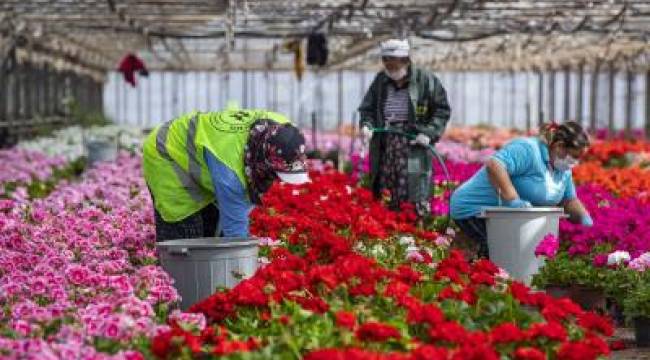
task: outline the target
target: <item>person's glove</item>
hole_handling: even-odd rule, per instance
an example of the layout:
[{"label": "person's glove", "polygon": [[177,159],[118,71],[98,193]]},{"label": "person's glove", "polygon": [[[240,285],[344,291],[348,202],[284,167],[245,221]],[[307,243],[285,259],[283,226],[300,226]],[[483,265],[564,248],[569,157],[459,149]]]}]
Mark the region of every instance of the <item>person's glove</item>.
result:
[{"label": "person's glove", "polygon": [[581,217],[581,224],[586,227],[592,227],[594,223],[593,224],[593,220],[590,215],[585,215]]},{"label": "person's glove", "polygon": [[411,143],[414,144],[416,144],[424,146],[428,146],[431,142],[431,141],[430,137],[424,134],[420,133],[415,138]]},{"label": "person's glove", "polygon": [[511,208],[529,208],[533,206],[530,202],[523,200],[519,198],[515,198],[515,199],[508,201],[504,201],[504,205]]},{"label": "person's glove", "polygon": [[373,132],[369,126],[365,125],[363,125],[361,129],[362,140],[364,144],[368,144],[373,135]]}]

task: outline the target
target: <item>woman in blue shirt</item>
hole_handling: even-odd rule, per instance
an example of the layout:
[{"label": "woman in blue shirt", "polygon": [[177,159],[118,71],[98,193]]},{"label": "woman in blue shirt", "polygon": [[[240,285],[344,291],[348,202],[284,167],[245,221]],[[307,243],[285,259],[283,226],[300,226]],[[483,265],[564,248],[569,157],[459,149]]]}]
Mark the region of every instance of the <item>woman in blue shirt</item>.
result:
[{"label": "woman in blue shirt", "polygon": [[501,206],[520,208],[535,206],[562,206],[572,222],[592,226],[593,220],[577,196],[571,170],[589,146],[588,136],[580,125],[574,121],[559,125],[552,124],[542,127],[539,137],[531,137],[514,139],[500,150],[471,178],[455,190],[451,198],[451,216],[465,235],[479,244],[479,257],[489,257],[487,242],[486,224],[484,219],[478,217],[484,207]]}]

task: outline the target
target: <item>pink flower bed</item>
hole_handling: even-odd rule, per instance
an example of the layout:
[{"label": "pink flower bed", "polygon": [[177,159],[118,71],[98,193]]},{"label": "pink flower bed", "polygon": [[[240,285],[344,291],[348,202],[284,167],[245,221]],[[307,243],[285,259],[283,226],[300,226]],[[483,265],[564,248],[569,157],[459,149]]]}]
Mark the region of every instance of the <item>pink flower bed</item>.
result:
[{"label": "pink flower bed", "polygon": [[[88,172],[81,182],[62,186],[46,198],[21,205],[10,200],[0,202],[0,274],[0,302],[5,310],[0,315],[0,330],[2,334],[13,334],[13,338],[6,336],[0,337],[0,354],[7,358],[56,359],[139,359],[142,355],[130,350],[138,337],[152,337],[161,326],[155,321],[155,315],[178,298],[170,277],[159,267],[155,265],[153,219],[150,200],[140,172],[139,159],[123,156],[117,162],[104,164]],[[113,355],[96,351],[96,347],[116,350]]]},{"label": "pink flower bed", "polygon": [[475,150],[464,144],[443,139],[443,140],[437,143],[435,147],[439,154],[451,161],[459,163],[483,163],[496,152],[493,148],[487,148],[479,150]]},{"label": "pink flower bed", "polygon": [[650,259],[650,210],[647,202],[637,198],[616,198],[602,187],[595,185],[578,186],[578,195],[589,210],[594,220],[594,226],[589,228],[563,221],[560,226],[562,238],[570,242],[569,255],[594,255],[594,264],[603,266],[607,264],[606,260],[602,265],[596,258],[606,258],[608,254],[593,254],[593,248],[598,245],[609,244],[612,248],[612,252],[619,251],[627,252],[631,258],[630,266],[640,270],[645,269],[650,265],[646,259]]},{"label": "pink flower bed", "polygon": [[55,168],[63,167],[67,162],[61,157],[51,157],[38,152],[25,150],[16,148],[5,150],[0,150],[0,184],[9,183],[28,183],[34,180],[38,180],[42,181],[51,177]]},{"label": "pink flower bed", "polygon": [[0,150],[0,197],[11,198],[20,201],[26,201],[29,197],[27,187],[38,182],[44,182],[53,177],[55,170],[64,168],[69,163],[62,157],[51,157],[36,151],[32,151],[16,148]]}]

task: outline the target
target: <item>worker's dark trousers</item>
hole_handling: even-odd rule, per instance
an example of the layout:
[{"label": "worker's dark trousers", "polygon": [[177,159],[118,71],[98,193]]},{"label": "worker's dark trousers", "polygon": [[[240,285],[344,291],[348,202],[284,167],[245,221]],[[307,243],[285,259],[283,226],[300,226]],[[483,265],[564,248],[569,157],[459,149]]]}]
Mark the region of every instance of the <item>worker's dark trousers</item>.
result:
[{"label": "worker's dark trousers", "polygon": [[481,219],[476,217],[470,217],[470,218],[459,220],[454,218],[454,221],[465,235],[478,243],[478,257],[489,258],[489,251],[487,242],[487,238],[486,223],[485,219]]},{"label": "worker's dark trousers", "polygon": [[155,208],[154,210],[156,231],[156,241],[160,241],[195,238],[208,237],[215,237],[218,224],[218,209],[214,204],[210,204],[198,212],[180,221],[171,223],[164,220]]},{"label": "worker's dark trousers", "polygon": [[[154,212],[156,232],[156,241],[160,241],[184,239],[207,237],[215,237],[218,226],[219,212],[217,207],[213,202],[200,211],[180,221],[171,223],[164,220],[158,211],[154,208]],[[150,190],[151,199],[153,204],[153,196]]]}]

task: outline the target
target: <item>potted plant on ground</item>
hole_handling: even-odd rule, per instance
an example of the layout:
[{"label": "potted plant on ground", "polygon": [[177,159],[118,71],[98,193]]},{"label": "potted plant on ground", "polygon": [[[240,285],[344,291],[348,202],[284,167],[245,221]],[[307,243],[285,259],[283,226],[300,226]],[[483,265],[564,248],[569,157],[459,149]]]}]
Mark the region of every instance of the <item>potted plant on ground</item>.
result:
[{"label": "potted plant on ground", "polygon": [[625,321],[623,311],[624,301],[632,290],[636,288],[639,284],[643,282],[643,272],[638,271],[630,268],[624,263],[608,268],[607,275],[607,279],[605,286],[605,292],[609,301],[610,315],[617,325],[623,326]]},{"label": "potted plant on ground", "polygon": [[642,347],[650,347],[650,285],[646,282],[641,282],[636,288],[627,295],[624,301],[624,312],[627,318],[633,322],[635,330],[635,335],[637,346]]},{"label": "potted plant on ground", "polygon": [[546,290],[551,296],[558,297],[568,297],[586,309],[591,310],[600,310],[604,311],[606,307],[606,302],[605,291],[608,277],[607,274],[608,269],[595,267],[588,256],[576,256],[572,257],[565,251],[561,251],[552,258],[547,258],[544,265],[538,274],[534,275],[532,285],[540,289]]}]

